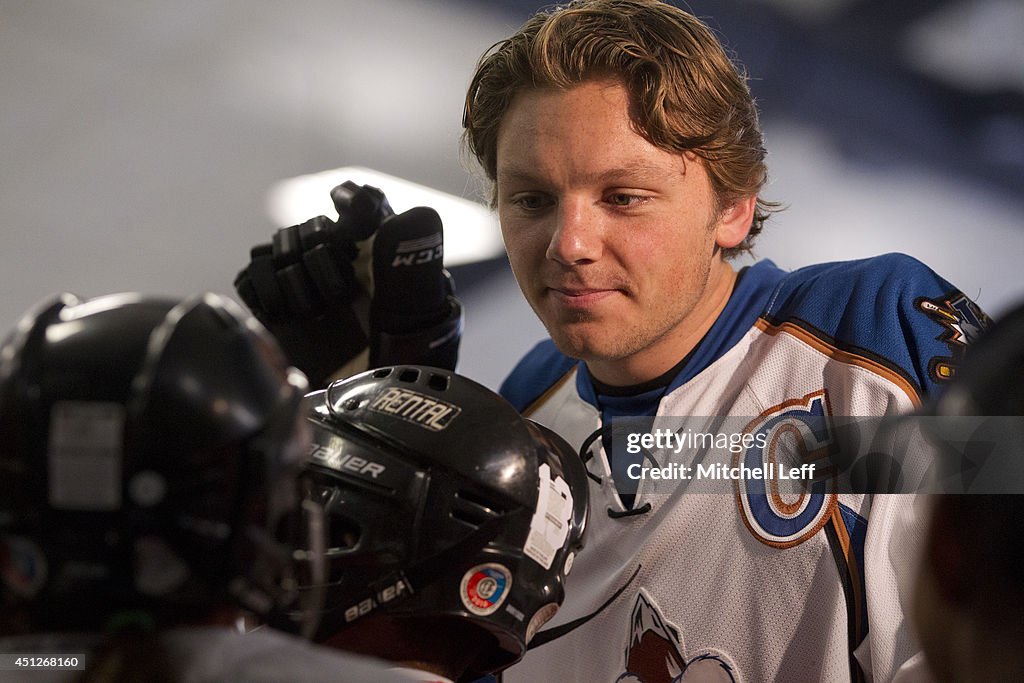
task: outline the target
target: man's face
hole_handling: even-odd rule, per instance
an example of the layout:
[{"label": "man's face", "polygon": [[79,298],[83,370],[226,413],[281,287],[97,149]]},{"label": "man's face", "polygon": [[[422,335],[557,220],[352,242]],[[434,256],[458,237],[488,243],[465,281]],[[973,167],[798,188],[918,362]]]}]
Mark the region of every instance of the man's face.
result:
[{"label": "man's face", "polygon": [[727,298],[734,276],[715,251],[715,245],[732,246],[745,238],[750,219],[741,231],[728,222],[735,211],[719,212],[706,171],[697,157],[670,153],[651,144],[632,128],[627,91],[616,81],[590,81],[565,91],[548,88],[524,90],[517,95],[502,122],[497,143],[497,205],[503,236],[515,276],[526,297],[563,354],[585,360],[598,378],[615,383],[642,382],[670,369],[708,329]]}]

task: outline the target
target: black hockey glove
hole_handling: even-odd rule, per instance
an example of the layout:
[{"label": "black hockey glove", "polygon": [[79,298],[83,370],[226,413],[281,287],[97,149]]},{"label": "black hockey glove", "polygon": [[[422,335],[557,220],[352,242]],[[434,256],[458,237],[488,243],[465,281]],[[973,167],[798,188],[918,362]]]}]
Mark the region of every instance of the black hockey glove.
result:
[{"label": "black hockey glove", "polygon": [[248,265],[240,271],[233,284],[242,300],[278,340],[291,362],[308,375],[312,386],[323,386],[329,379],[388,364],[408,363],[455,369],[462,328],[462,308],[454,293],[452,280],[443,266],[443,232],[440,218],[432,208],[417,207],[395,216],[381,190],[348,181],[330,191],[339,216],[337,223],[324,216],[276,231],[271,243],[253,247]]}]

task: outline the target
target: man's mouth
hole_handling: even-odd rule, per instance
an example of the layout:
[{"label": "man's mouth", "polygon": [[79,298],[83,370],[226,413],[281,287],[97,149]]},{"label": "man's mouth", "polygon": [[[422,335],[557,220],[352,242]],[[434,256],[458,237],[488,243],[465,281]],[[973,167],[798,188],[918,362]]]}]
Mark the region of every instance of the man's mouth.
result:
[{"label": "man's mouth", "polygon": [[618,288],[566,287],[549,287],[547,291],[555,302],[563,306],[574,308],[587,308],[615,295],[623,293]]}]

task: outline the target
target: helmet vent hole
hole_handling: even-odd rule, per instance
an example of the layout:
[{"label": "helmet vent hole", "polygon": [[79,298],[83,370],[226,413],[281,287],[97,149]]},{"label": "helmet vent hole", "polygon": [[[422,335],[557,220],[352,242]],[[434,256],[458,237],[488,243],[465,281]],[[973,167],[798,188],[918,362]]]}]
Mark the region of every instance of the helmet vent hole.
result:
[{"label": "helmet vent hole", "polygon": [[448,376],[439,374],[431,373],[429,378],[428,385],[433,389],[437,391],[447,391],[450,384],[450,379]]},{"label": "helmet vent hole", "polygon": [[452,518],[474,527],[478,527],[488,520],[501,514],[502,510],[498,509],[493,503],[470,491],[464,490],[458,490],[455,495],[451,505],[450,514]]},{"label": "helmet vent hole", "polygon": [[453,519],[463,523],[474,528],[478,528],[487,520],[487,516],[482,514],[478,514],[471,510],[462,510],[457,508],[453,508],[450,514]]},{"label": "helmet vent hole", "polygon": [[393,369],[389,367],[384,367],[373,371],[372,376],[379,379],[384,378],[390,375]]},{"label": "helmet vent hole", "polygon": [[402,370],[398,377],[399,381],[411,383],[416,382],[419,378],[420,373],[418,369],[412,368],[409,368]]}]

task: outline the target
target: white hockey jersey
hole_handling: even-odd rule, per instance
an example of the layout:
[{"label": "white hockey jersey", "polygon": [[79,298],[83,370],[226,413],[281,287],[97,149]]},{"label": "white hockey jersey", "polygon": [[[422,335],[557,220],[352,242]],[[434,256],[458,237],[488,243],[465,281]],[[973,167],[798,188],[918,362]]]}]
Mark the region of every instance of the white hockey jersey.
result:
[{"label": "white hockey jersey", "polygon": [[[909,679],[922,672],[922,663],[904,615],[906,597],[896,578],[913,569],[918,519],[912,514],[913,496],[856,494],[817,489],[790,500],[764,482],[688,484],[646,491],[641,481],[631,513],[621,503],[622,478],[598,443],[588,466],[593,475],[591,528],[567,584],[567,601],[549,628],[593,613],[621,587],[627,587],[610,605],[573,632],[533,650],[503,680],[667,683],[671,681],[820,681]],[[550,341],[540,343],[520,362],[503,385],[502,394],[527,415],[552,428],[578,446],[612,417],[633,414],[667,416],[729,416],[741,419],[751,433],[789,423],[811,454],[828,438],[799,427],[811,417],[884,415],[912,410],[954,373],[957,357],[988,320],[972,302],[918,261],[902,255],[889,255],[858,261],[818,265],[788,273],[765,261],[744,270],[724,311],[669,384],[651,397],[599,397],[584,365],[561,355]],[[765,452],[748,449],[743,458],[765,459]],[[708,451],[706,463],[723,454]]]}]

